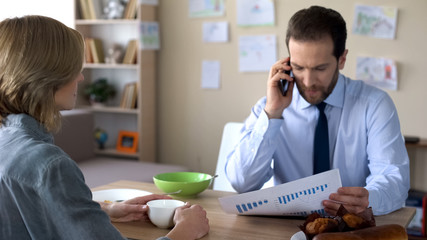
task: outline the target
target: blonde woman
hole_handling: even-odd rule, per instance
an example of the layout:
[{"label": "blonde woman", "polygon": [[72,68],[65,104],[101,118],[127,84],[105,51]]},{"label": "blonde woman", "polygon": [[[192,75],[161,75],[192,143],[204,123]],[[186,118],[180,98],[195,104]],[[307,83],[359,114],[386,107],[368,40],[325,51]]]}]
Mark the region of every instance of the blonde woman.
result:
[{"label": "blonde woman", "polygon": [[[72,109],[75,104],[78,84],[84,80],[81,72],[84,59],[84,42],[81,35],[76,31],[51,18],[39,16],[27,16],[20,18],[6,19],[0,23],[0,197],[0,239],[123,239],[122,235],[112,226],[111,221],[131,221],[148,219],[146,202],[153,199],[168,198],[160,195],[151,195],[132,199],[122,203],[100,204],[91,200],[91,192],[85,183],[81,172],[73,160],[53,143],[52,133],[60,128],[61,116],[59,111]],[[176,226],[163,239],[196,239],[205,235],[210,230],[205,211],[199,205],[187,205],[177,210],[175,217]]]}]

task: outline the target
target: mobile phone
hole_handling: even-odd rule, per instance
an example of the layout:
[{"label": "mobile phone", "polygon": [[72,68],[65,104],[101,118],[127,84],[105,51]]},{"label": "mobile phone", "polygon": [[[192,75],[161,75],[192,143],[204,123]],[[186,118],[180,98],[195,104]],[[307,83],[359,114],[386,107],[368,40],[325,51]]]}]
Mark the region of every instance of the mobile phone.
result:
[{"label": "mobile phone", "polygon": [[[285,79],[280,79],[279,82],[279,87],[283,96],[286,96],[289,86],[289,81],[288,81]],[[288,75],[291,75],[291,71],[285,70],[284,69],[284,73]],[[290,66],[290,59],[287,63],[288,66]]]}]

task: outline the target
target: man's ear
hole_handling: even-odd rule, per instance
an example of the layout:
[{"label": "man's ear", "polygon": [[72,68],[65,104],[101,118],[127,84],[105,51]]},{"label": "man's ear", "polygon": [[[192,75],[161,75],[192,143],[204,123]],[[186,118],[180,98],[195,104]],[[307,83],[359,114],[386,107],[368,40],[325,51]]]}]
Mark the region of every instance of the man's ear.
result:
[{"label": "man's ear", "polygon": [[338,60],[338,64],[339,70],[342,70],[344,68],[346,60],[346,57],[348,53],[348,49],[345,49],[345,50],[341,56],[340,56]]}]

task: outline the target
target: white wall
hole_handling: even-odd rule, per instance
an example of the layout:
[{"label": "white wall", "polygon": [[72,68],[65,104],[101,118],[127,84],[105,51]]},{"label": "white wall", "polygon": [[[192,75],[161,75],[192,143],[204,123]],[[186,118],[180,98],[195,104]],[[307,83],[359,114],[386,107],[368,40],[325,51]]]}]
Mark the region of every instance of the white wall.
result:
[{"label": "white wall", "polygon": [[74,0],[0,0],[0,20],[6,18],[34,14],[47,16],[58,20],[62,22],[66,25],[70,27],[74,27]]}]

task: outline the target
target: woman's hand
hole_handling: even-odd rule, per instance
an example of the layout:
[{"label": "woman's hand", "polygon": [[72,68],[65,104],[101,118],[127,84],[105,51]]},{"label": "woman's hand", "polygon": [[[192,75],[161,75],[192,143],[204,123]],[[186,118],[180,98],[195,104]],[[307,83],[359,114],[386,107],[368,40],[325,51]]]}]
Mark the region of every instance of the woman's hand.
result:
[{"label": "woman's hand", "polygon": [[175,240],[192,240],[201,238],[206,235],[209,231],[209,221],[205,210],[201,206],[197,205],[191,205],[188,203],[182,207],[177,208],[175,214],[174,218],[175,226],[170,232],[167,236],[168,237]]},{"label": "woman's hand", "polygon": [[149,201],[159,199],[171,199],[171,197],[163,195],[153,194],[145,196],[138,197],[121,202],[117,202],[111,203],[100,202],[101,208],[109,215],[112,222],[128,222],[133,221],[148,220],[148,213],[147,215],[148,208],[145,204]]}]

